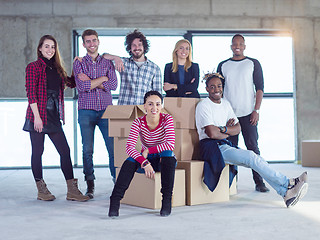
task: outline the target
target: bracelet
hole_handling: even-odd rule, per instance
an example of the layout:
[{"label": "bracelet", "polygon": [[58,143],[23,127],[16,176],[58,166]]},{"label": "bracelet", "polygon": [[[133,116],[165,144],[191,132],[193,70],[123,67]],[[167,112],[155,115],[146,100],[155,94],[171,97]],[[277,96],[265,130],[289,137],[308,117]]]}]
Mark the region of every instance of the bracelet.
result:
[{"label": "bracelet", "polygon": [[225,131],[222,133],[226,133],[227,131],[227,126],[225,126]]},{"label": "bracelet", "polygon": [[141,167],[144,168],[151,163],[147,160],[145,160],[141,163]]}]

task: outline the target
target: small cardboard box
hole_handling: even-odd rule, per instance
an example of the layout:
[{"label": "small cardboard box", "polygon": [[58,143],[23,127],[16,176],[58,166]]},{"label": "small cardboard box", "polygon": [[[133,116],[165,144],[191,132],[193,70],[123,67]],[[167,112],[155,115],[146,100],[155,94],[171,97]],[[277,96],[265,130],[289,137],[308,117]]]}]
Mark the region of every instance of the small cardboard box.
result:
[{"label": "small cardboard box", "polygon": [[175,147],[174,152],[178,161],[183,161],[187,160],[187,161],[191,160],[198,159],[200,158],[199,145],[199,139],[198,135],[197,130],[193,129],[175,129],[175,138],[176,136]]},{"label": "small cardboard box", "polygon": [[226,165],[221,174],[219,182],[217,186],[212,193],[203,182],[203,171],[204,161],[197,161],[193,160],[191,161],[182,161],[178,162],[177,168],[186,170],[186,199],[187,205],[192,205],[212,203],[218,202],[229,201],[229,165]]},{"label": "small cardboard box", "polygon": [[[161,205],[162,195],[160,191],[161,189],[161,173],[156,171],[155,175],[155,179],[150,179],[146,178],[145,174],[135,173],[134,177],[121,202],[121,203],[152,209],[160,209]],[[185,196],[185,171],[182,169],[175,169],[175,179],[173,191],[172,202],[172,207],[180,206],[184,206],[186,202]],[[117,176],[118,176],[120,169],[116,168]]]},{"label": "small cardboard box", "polygon": [[109,120],[109,136],[112,137],[128,137],[130,132],[130,130],[133,120],[144,115],[145,114],[142,105],[109,105],[105,111],[102,117],[103,118],[108,118]]},{"label": "small cardboard box", "polygon": [[320,167],[320,140],[303,140],[302,143],[302,166],[307,167]]},{"label": "small cardboard box", "polygon": [[[123,163],[128,157],[126,150],[127,137],[114,137],[114,166],[117,167],[121,167]],[[141,151],[141,142],[139,136],[137,142],[135,149],[139,152]]]},{"label": "small cardboard box", "polygon": [[168,97],[164,98],[164,107],[169,114],[173,117],[174,121],[174,127],[180,129],[196,129],[195,120],[195,110],[196,106],[200,99],[196,98],[195,98]]},{"label": "small cardboard box", "polygon": [[229,192],[230,196],[238,194],[237,193],[237,176],[235,176],[229,189]]}]

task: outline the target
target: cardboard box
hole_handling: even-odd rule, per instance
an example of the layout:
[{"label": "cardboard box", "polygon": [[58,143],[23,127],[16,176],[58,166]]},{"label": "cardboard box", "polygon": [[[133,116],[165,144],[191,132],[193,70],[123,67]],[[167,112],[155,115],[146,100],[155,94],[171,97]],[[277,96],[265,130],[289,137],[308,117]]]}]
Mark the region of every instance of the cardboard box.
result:
[{"label": "cardboard box", "polygon": [[117,167],[121,167],[123,163],[128,157],[128,156],[126,153],[126,143],[128,138],[126,137],[114,137],[114,166]]},{"label": "cardboard box", "polygon": [[172,116],[174,120],[174,124],[175,128],[182,129],[196,129],[195,120],[195,110],[196,106],[200,99],[196,98],[183,98],[168,97],[164,98],[164,107],[167,112]]},{"label": "cardboard box", "polygon": [[[114,166],[117,167],[121,167],[123,163],[128,157],[126,150],[127,137],[114,137]],[[139,136],[137,142],[135,149],[139,152],[141,151],[141,142]]]},{"label": "cardboard box", "polygon": [[[158,171],[155,175],[155,179],[150,179],[146,178],[144,174],[135,173],[135,175],[121,202],[121,203],[152,209],[160,209],[161,205],[162,195],[160,191],[161,189],[161,175]],[[182,169],[176,169],[175,174],[175,179],[172,200],[172,207],[180,206],[184,206],[186,202],[185,185],[185,171]],[[118,176],[120,169],[116,168],[117,176]]]},{"label": "cardboard box", "polygon": [[197,130],[193,129],[175,129],[175,135],[176,139],[175,144],[175,148],[174,152],[178,161],[183,161],[187,160],[187,161],[191,160],[198,159],[200,158],[199,141]]},{"label": "cardboard box", "polygon": [[303,140],[302,143],[302,166],[307,167],[320,167],[320,140]]},{"label": "cardboard box", "polygon": [[229,189],[229,194],[230,196],[238,194],[237,193],[237,176],[235,176]]},{"label": "cardboard box", "polygon": [[192,205],[212,203],[218,202],[229,201],[229,165],[226,165],[221,174],[219,182],[217,186],[212,193],[203,182],[203,171],[204,161],[196,161],[182,161],[178,162],[177,168],[186,170],[186,199],[187,205]]},{"label": "cardboard box", "polygon": [[128,137],[130,132],[130,130],[133,120],[144,115],[145,115],[143,107],[143,105],[109,105],[103,115],[102,118],[108,118],[109,120],[109,136],[112,137]]}]

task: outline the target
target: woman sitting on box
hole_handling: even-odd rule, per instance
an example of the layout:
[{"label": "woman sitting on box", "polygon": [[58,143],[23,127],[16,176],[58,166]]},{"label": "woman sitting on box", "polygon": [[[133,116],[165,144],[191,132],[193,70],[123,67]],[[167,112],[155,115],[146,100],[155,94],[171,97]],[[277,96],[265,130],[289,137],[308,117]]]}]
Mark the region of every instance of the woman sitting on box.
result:
[{"label": "woman sitting on box", "polygon": [[[171,203],[176,163],[176,160],[173,152],[175,143],[175,135],[172,115],[161,113],[163,100],[162,95],[156,91],[148,91],[144,97],[144,106],[146,115],[138,118],[133,121],[126,146],[126,151],[129,157],[123,164],[118,176],[112,193],[110,199],[109,217],[115,217],[119,216],[120,201],[123,197],[130,184],[135,172],[137,171],[139,167],[143,168],[147,178],[153,179],[155,172],[161,172],[161,180],[162,206],[160,212],[160,216],[168,216],[171,212]],[[142,148],[140,154],[135,148],[139,135],[141,140]]]},{"label": "woman sitting on box", "polygon": [[174,49],[172,54],[173,62],[166,64],[164,74],[164,82],[163,89],[166,93],[166,97],[178,97],[201,98],[198,91],[199,81],[199,65],[192,62],[192,51],[190,42],[186,39],[182,39],[177,42]]}]

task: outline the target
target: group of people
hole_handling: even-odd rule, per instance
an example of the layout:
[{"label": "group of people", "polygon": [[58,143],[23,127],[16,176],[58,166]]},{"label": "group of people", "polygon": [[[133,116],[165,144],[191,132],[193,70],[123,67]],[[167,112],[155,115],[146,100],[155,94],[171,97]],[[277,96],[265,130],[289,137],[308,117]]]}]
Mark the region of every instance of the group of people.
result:
[{"label": "group of people", "polygon": [[[161,113],[163,101],[162,88],[168,97],[184,97],[199,98],[199,65],[192,61],[192,47],[187,39],[178,40],[172,54],[173,62],[165,65],[163,85],[160,68],[146,57],[150,45],[143,33],[137,30],[127,34],[125,41],[126,50],[130,54],[129,58],[116,56],[109,53],[98,54],[99,40],[97,32],[88,28],[82,35],[83,45],[87,52],[86,56],[74,59],[73,68],[73,75],[68,77],[64,68],[56,40],[50,35],[45,35],[40,39],[37,49],[38,60],[26,66],[26,88],[29,105],[23,129],[29,132],[32,146],[31,167],[38,190],[38,200],[55,200],[54,195],[49,191],[43,179],[42,168],[42,154],[44,150],[44,140],[46,133],[55,146],[60,156],[61,168],[67,183],[67,200],[84,201],[94,198],[95,179],[93,162],[94,133],[96,125],[101,130],[109,156],[109,166],[111,175],[115,183],[110,199],[109,217],[119,217],[120,202],[136,171],[141,167],[147,178],[154,178],[155,172],[161,171],[162,199],[161,216],[168,216],[171,212],[171,203],[176,161],[174,154],[175,136],[172,115]],[[263,182],[263,178],[283,197],[287,207],[295,205],[307,191],[307,173],[291,179],[271,169],[264,159],[259,156],[257,124],[259,120],[259,114],[263,93],[263,76],[260,64],[258,60],[244,56],[245,38],[237,33],[232,39],[231,49],[234,57],[221,62],[218,66],[218,73],[206,74],[204,78],[209,97],[201,101],[196,108],[196,123],[203,154],[203,160],[216,154],[211,149],[217,149],[226,163],[252,168],[257,191],[264,192],[270,191]],[[116,89],[118,83],[115,70],[119,71],[121,80],[118,105],[144,104],[146,115],[133,121],[126,147],[126,151],[129,157],[123,164],[116,181],[115,176],[113,139],[108,132],[108,119],[101,118],[108,106],[112,104],[111,91]],[[69,147],[61,125],[61,119],[64,123],[64,102],[63,93],[65,86],[78,89],[78,122],[81,129],[84,177],[87,184],[87,191],[83,195],[78,188],[77,179],[74,179]],[[240,130],[248,150],[241,150],[236,147]],[[140,152],[136,151],[135,146],[139,136],[142,147]]]}]

